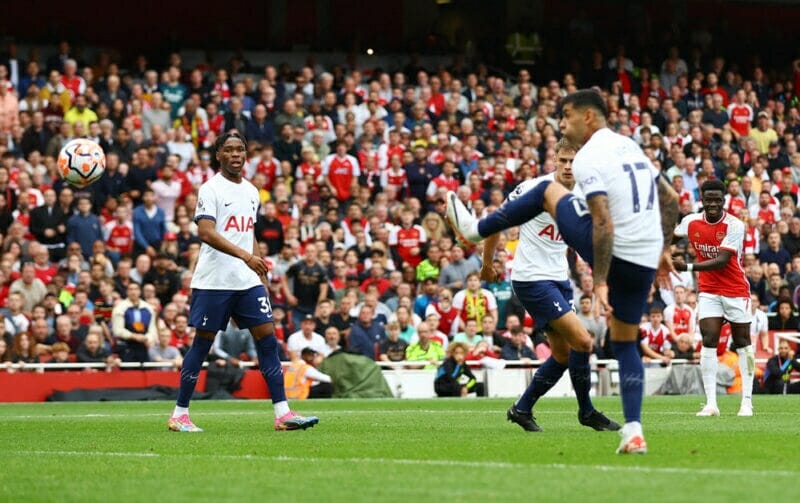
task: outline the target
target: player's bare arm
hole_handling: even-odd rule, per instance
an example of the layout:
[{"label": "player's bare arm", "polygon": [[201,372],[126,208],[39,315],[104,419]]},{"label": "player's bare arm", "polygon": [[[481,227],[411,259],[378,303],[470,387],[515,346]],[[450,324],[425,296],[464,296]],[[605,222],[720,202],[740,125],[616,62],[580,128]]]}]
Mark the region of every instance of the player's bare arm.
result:
[{"label": "player's bare arm", "polygon": [[[731,251],[720,249],[717,256],[712,259],[702,262],[694,263],[692,266],[693,271],[711,271],[724,269],[734,255]],[[675,268],[679,271],[687,271],[687,265],[682,257],[676,257],[674,264]]]},{"label": "player's bare arm", "polygon": [[202,218],[197,222],[198,228],[198,236],[202,242],[207,244],[217,250],[237,258],[245,262],[249,268],[256,272],[260,276],[266,275],[267,271],[267,267],[263,260],[259,259],[256,255],[238,247],[229,241],[216,231],[215,226],[215,222],[206,218]]},{"label": "player's bare arm", "polygon": [[593,248],[594,260],[592,270],[596,296],[607,312],[611,311],[607,296],[608,290],[607,279],[611,263],[613,243],[613,233],[614,229],[608,204],[608,197],[604,194],[598,194],[588,197],[587,204],[593,221]]},{"label": "player's bare arm", "polygon": [[486,238],[483,244],[484,245],[482,257],[482,267],[480,273],[480,279],[483,281],[492,282],[496,281],[497,276],[492,266],[495,251],[499,237],[499,232]]}]

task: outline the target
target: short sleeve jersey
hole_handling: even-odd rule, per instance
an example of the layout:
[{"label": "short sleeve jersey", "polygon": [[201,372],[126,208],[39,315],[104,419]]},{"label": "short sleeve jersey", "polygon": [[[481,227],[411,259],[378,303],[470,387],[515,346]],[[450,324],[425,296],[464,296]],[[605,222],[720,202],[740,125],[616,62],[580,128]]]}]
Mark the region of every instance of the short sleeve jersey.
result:
[{"label": "short sleeve jersey", "polygon": [[633,140],[605,128],[595,132],[578,152],[573,161],[573,172],[578,185],[588,200],[594,195],[607,195],[610,214],[614,227],[613,256],[626,261],[649,268],[656,268],[663,248],[663,241],[657,185],[658,171]]},{"label": "short sleeve jersey", "polygon": [[[511,277],[512,281],[539,281],[543,280],[562,281],[568,280],[568,265],[566,255],[567,246],[564,242],[554,219],[547,212],[543,212],[533,219],[520,226],[519,244],[515,253]],[[555,180],[553,173],[533,179],[524,181],[509,194],[508,201],[513,201],[543,182]],[[576,188],[575,192],[580,197],[580,191]]]},{"label": "short sleeve jersey", "polygon": [[663,355],[666,350],[671,349],[671,345],[669,341],[669,329],[664,324],[660,324],[658,328],[654,328],[650,322],[640,325],[640,331],[642,335],[641,344],[648,346],[654,351]]},{"label": "short sleeve jersey", "polygon": [[736,298],[749,298],[750,292],[749,282],[746,277],[742,262],[743,258],[742,252],[745,230],[744,223],[725,212],[722,219],[716,223],[708,223],[704,213],[686,215],[676,229],[675,235],[682,237],[687,237],[696,254],[699,263],[715,258],[721,249],[730,251],[733,255],[724,268],[719,270],[698,272],[699,277],[698,286],[698,292]]},{"label": "short sleeve jersey", "polygon": [[[215,222],[215,230],[234,245],[252,254],[254,246],[254,225],[259,205],[259,195],[257,189],[245,178],[239,183],[234,183],[218,173],[200,187],[194,220],[209,219]],[[197,264],[191,284],[191,288],[215,290],[246,290],[263,283],[258,275],[239,260],[204,243],[202,243]]]}]

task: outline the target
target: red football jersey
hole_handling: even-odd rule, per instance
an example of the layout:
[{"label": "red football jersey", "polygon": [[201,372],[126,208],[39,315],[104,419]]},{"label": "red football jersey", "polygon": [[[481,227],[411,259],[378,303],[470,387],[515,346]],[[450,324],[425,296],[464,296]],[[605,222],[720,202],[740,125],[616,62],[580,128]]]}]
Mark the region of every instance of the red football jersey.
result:
[{"label": "red football jersey", "polygon": [[730,251],[733,255],[724,268],[719,270],[698,272],[698,286],[699,292],[737,298],[750,298],[750,287],[742,263],[743,258],[742,252],[745,230],[743,222],[726,213],[720,221],[712,224],[706,221],[704,213],[686,215],[674,233],[679,236],[687,236],[691,245],[694,249],[699,263],[715,258],[721,249]]},{"label": "red football jersey", "polygon": [[679,306],[672,304],[674,305],[667,306],[663,313],[665,321],[670,321],[673,325],[675,333],[678,335],[688,332],[693,316],[693,310],[688,306]]},{"label": "red football jersey", "polygon": [[347,155],[341,158],[335,154],[331,154],[326,159],[323,166],[323,175],[327,176],[331,185],[336,189],[338,201],[345,201],[351,198],[351,186],[353,179],[360,175],[360,170],[358,161],[353,156]]},{"label": "red football jersey", "polygon": [[642,335],[642,339],[641,343],[646,345],[656,352],[663,355],[665,351],[671,348],[671,345],[669,341],[669,330],[664,324],[660,324],[658,328],[654,328],[650,322],[640,325],[640,331]]},{"label": "red football jersey", "polygon": [[120,224],[117,222],[112,222],[108,227],[108,236],[106,240],[106,244],[110,248],[117,250],[122,254],[128,255],[132,253],[133,247],[133,231],[129,224]]},{"label": "red football jersey", "polygon": [[424,257],[421,253],[414,255],[411,254],[412,249],[422,247],[420,246],[428,240],[424,230],[421,226],[415,225],[407,229],[398,226],[394,228],[389,237],[389,246],[396,246],[399,256],[406,262],[415,267],[422,261]]},{"label": "red football jersey", "polygon": [[731,104],[728,108],[728,116],[729,114],[731,128],[742,136],[746,136],[749,134],[750,128],[753,118],[753,111],[750,105],[746,104],[739,105],[737,104]]}]

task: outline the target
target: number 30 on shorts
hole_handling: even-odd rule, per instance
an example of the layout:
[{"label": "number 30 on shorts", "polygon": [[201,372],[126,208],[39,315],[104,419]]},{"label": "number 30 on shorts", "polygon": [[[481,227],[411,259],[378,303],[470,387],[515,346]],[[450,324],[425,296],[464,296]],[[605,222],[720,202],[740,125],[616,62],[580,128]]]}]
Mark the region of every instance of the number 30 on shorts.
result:
[{"label": "number 30 on shorts", "polygon": [[263,297],[258,297],[258,300],[261,306],[260,311],[261,312],[267,314],[270,318],[272,315],[272,308],[268,298],[265,296],[261,296]]}]

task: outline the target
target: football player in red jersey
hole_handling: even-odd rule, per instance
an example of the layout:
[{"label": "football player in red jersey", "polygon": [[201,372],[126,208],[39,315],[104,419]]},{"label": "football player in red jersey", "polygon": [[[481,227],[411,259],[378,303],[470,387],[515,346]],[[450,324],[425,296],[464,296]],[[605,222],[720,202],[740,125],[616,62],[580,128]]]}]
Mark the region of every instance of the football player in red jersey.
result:
[{"label": "football player in red jersey", "polygon": [[731,325],[734,346],[739,356],[739,362],[742,378],[742,401],[738,416],[753,416],[752,395],[754,368],[754,350],[750,336],[750,324],[752,315],[750,309],[750,287],[742,265],[742,256],[745,227],[742,222],[724,211],[723,204],[726,187],[721,180],[710,180],[701,185],[701,196],[704,212],[685,216],[675,231],[677,237],[687,237],[697,256],[697,263],[687,264],[679,257],[675,263],[676,270],[698,271],[698,323],[703,339],[703,346],[701,350],[701,369],[707,403],[697,416],[716,416],[720,414],[716,400],[717,348],[723,323],[726,319]]}]

